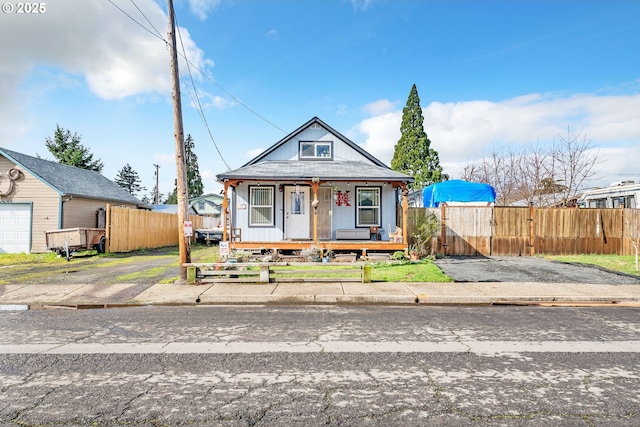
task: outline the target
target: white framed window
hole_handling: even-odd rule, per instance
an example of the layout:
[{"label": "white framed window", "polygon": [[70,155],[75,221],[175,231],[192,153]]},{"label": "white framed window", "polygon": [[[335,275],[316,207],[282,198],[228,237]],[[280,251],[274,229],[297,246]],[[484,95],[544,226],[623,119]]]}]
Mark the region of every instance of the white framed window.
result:
[{"label": "white framed window", "polygon": [[308,141],[300,141],[299,150],[299,157],[301,160],[308,159],[318,160],[319,159],[330,160],[332,157],[332,142]]},{"label": "white framed window", "polygon": [[251,226],[270,226],[274,225],[274,187],[249,187],[250,195],[249,224]]},{"label": "white framed window", "polygon": [[360,187],[356,189],[356,226],[360,227],[369,226],[381,226],[381,189],[378,187]]}]

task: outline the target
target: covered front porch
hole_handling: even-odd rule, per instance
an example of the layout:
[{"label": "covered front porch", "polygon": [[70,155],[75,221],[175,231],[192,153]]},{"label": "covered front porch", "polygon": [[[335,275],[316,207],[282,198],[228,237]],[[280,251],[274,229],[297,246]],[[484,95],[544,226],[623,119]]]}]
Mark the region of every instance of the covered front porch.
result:
[{"label": "covered front porch", "polygon": [[[224,180],[223,215],[223,241],[228,241],[232,250],[241,250],[281,252],[315,249],[324,252],[354,252],[366,257],[367,253],[408,251],[407,220],[408,204],[406,182],[385,180],[363,182],[327,180],[319,178],[307,179],[270,181]],[[265,239],[259,227],[247,227],[248,219],[246,212],[251,209],[251,197],[243,197],[242,188],[249,194],[252,189],[274,196],[266,198],[275,207],[268,212],[274,212],[275,218],[269,220],[274,226],[261,228],[274,233]],[[376,212],[374,226],[355,224],[354,201],[339,198],[363,190],[374,190],[377,204],[370,210]],[[228,202],[231,189],[237,194],[241,194],[235,204],[236,209],[231,209]],[[401,218],[396,210],[397,200],[395,194],[401,194]],[[385,197],[386,215],[381,214],[380,202]],[[300,206],[294,207],[294,200],[300,200]],[[236,219],[241,212],[245,217],[241,220]],[[345,207],[350,210],[337,212]]]}]

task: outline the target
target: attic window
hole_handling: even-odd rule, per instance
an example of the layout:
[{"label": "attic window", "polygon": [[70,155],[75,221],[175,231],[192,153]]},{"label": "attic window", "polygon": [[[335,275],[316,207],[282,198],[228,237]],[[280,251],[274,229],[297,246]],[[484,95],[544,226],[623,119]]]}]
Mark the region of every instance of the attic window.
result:
[{"label": "attic window", "polygon": [[300,141],[299,150],[299,160],[317,160],[319,159],[324,160],[332,160],[332,142],[306,141]]}]

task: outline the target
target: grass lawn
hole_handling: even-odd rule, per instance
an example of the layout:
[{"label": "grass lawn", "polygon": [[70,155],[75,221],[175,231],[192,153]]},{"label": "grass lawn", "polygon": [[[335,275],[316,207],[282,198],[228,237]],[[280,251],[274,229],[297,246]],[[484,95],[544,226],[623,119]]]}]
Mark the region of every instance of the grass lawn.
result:
[{"label": "grass lawn", "polygon": [[452,282],[453,280],[447,276],[434,264],[430,261],[426,260],[425,261],[415,262],[387,263],[385,262],[372,264],[372,281],[379,282]]},{"label": "grass lawn", "polygon": [[[141,266],[140,270],[116,277],[118,281],[135,282],[137,278],[160,276],[167,268],[177,267],[179,263],[179,253],[178,248],[162,248],[161,253],[151,250],[141,250],[128,253],[116,253],[98,254],[94,251],[78,252],[73,255],[74,259],[71,264],[63,257],[59,257],[53,252],[41,254],[0,254],[0,267],[14,267],[26,272],[35,267],[49,266],[54,267],[58,266],[65,267],[72,265],[75,270],[87,270],[95,268],[104,268],[115,267],[137,263]],[[449,282],[453,280],[442,273],[440,269],[430,261],[425,260],[420,262],[399,261],[393,262],[381,262],[371,263],[372,269],[372,281],[381,282]],[[209,246],[194,244],[191,248],[191,262],[212,263],[219,260],[219,251],[217,246]],[[158,259],[159,257],[176,259],[169,266],[143,268],[146,260]],[[293,277],[304,275],[310,277],[314,274],[303,270],[318,270],[324,266],[319,262],[317,267],[297,267],[301,269],[301,273],[289,275]],[[331,263],[331,268],[352,269],[349,263]],[[326,277],[335,276],[336,280],[347,275],[358,276],[358,273],[337,274]],[[179,277],[170,277],[162,282],[172,282]],[[290,271],[296,267],[281,267]]]},{"label": "grass lawn", "polygon": [[611,270],[633,275],[640,276],[640,272],[636,271],[635,264],[635,256],[631,255],[544,255],[545,259],[574,263],[590,264],[599,266]]}]

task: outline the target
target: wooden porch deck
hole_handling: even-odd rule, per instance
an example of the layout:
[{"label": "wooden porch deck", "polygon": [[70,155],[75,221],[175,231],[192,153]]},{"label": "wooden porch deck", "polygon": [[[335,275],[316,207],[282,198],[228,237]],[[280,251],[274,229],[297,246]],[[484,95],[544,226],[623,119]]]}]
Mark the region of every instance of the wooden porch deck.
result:
[{"label": "wooden porch deck", "polygon": [[230,241],[230,248],[233,250],[264,250],[295,251],[308,249],[314,246],[325,251],[360,251],[363,256],[366,256],[367,252],[384,252],[407,251],[409,245],[399,242],[380,241],[372,240],[321,240],[314,244],[313,239],[307,240],[286,240],[277,242],[241,241]]}]

